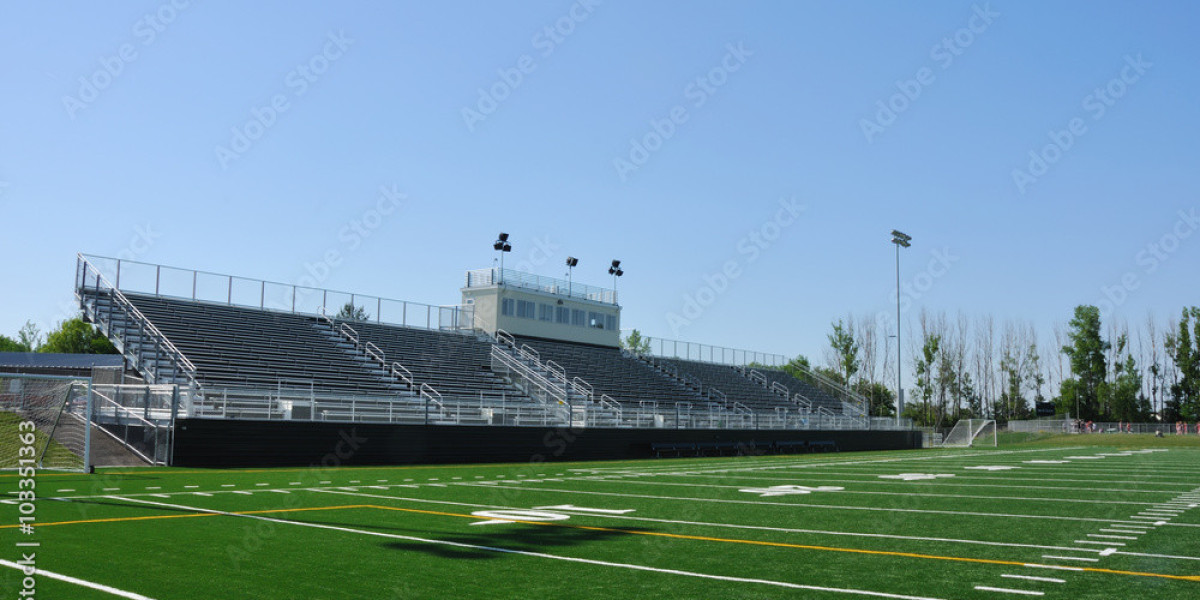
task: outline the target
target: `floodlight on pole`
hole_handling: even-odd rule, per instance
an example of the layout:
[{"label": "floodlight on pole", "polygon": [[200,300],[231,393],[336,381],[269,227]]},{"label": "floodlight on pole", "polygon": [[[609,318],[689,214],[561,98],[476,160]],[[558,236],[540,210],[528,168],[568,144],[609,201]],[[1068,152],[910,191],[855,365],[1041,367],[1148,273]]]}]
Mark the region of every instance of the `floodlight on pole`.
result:
[{"label": "floodlight on pole", "polygon": [[897,230],[892,230],[893,242],[896,246],[896,288],[897,310],[896,336],[897,342],[897,411],[896,422],[899,427],[902,416],[904,397],[902,383],[901,338],[900,284],[899,257],[900,247],[907,248],[911,246],[911,236]]},{"label": "floodlight on pole", "polygon": [[618,303],[616,302],[617,278],[623,275],[624,273],[620,267],[621,261],[613,259],[607,273],[613,276],[614,280],[613,286],[614,296],[614,304]]},{"label": "floodlight on pole", "polygon": [[499,277],[496,278],[497,282],[502,282],[504,269],[503,265],[504,261],[504,254],[510,252],[513,247],[508,243],[509,233],[500,232],[498,238],[493,244],[493,250],[500,252],[500,270]]},{"label": "floodlight on pole", "polygon": [[578,259],[574,257],[569,256],[566,260],[566,265],[568,268],[568,296],[570,296],[572,291],[573,281],[573,269],[578,263]]}]

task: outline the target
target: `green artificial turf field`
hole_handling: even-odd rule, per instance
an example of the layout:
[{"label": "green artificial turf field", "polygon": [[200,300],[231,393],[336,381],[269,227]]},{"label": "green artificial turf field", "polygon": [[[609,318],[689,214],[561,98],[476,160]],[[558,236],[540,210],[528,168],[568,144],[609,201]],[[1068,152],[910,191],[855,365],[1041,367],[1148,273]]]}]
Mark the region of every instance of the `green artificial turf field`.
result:
[{"label": "green artificial turf field", "polygon": [[17,528],[16,473],[0,474],[2,539],[0,589],[14,598],[27,582],[14,566],[24,553],[36,552],[36,594],[43,598],[265,599],[368,598],[970,598],[1200,598],[1200,441],[1112,434],[1050,437],[1008,436],[1000,448],[589,463],[261,470],[124,469],[91,474],[37,474],[36,526],[30,534]]}]

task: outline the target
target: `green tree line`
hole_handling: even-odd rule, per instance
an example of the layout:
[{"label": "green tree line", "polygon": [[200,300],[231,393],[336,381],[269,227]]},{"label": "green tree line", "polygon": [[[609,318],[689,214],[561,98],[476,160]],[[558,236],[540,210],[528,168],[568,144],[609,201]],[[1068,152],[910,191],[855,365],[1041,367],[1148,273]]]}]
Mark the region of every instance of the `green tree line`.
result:
[{"label": "green tree line", "polygon": [[0,352],[27,352],[89,354],[116,354],[117,350],[108,339],[80,316],[61,322],[44,336],[40,330],[32,321],[28,321],[17,333],[15,338],[0,334]]}]

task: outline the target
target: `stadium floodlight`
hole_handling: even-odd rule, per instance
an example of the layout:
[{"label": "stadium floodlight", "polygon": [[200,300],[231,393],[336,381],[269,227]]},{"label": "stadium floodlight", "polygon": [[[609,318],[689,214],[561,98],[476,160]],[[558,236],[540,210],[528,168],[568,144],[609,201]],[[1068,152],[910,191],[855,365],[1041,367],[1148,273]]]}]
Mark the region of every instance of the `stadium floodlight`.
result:
[{"label": "stadium floodlight", "polygon": [[910,248],[912,237],[894,228],[891,233],[893,237],[892,241],[896,246],[896,288],[897,310],[896,336],[897,342],[897,409],[896,422],[898,427],[901,421],[903,408],[902,363],[900,359],[901,345],[900,329],[901,325],[900,302],[900,286],[899,253],[900,248]]},{"label": "stadium floodlight", "polygon": [[578,263],[578,259],[574,257],[569,256],[566,260],[566,265],[568,268],[568,296],[570,296],[572,292],[573,282],[573,269]]},{"label": "stadium floodlight", "polygon": [[503,264],[505,253],[511,252],[512,246],[508,243],[509,235],[508,233],[501,232],[493,245],[493,249],[500,252],[500,274],[496,281],[502,282],[504,269]]},{"label": "stadium floodlight", "polygon": [[620,267],[621,261],[614,259],[611,263],[608,273],[613,276],[614,281],[613,286],[614,295],[613,302],[616,305],[616,298],[617,278],[623,275],[624,273]]}]

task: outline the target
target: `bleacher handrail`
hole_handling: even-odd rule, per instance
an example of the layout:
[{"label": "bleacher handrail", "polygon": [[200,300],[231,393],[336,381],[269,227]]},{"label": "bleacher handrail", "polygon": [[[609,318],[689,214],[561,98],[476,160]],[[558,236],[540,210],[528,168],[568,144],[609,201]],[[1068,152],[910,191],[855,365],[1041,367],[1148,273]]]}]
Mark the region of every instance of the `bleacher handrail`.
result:
[{"label": "bleacher handrail", "polygon": [[[152,335],[155,345],[163,348],[170,359],[185,376],[194,389],[199,390],[201,386],[196,378],[196,367],[137,307],[92,264],[81,253],[76,256],[81,267],[76,289],[80,292],[80,299],[83,299],[82,293],[95,272],[96,292],[107,291],[125,313],[127,318],[133,321],[137,327]],[[94,309],[99,317],[99,305]]]},{"label": "bleacher handrail", "polygon": [[575,392],[591,402],[594,396],[594,389],[591,384],[579,377],[575,377],[571,380],[570,384]]},{"label": "bleacher handrail", "polygon": [[[737,366],[746,366],[752,364],[760,364],[775,367],[781,367],[789,362],[788,358],[781,354],[770,353],[676,340],[655,337],[650,339],[649,352],[644,354],[668,359],[672,358],[714,364]],[[633,330],[622,330],[625,336]]]},{"label": "bleacher handrail", "polygon": [[372,342],[367,341],[363,346],[365,354],[386,366],[387,362],[385,355],[379,347]]},{"label": "bleacher handrail", "polygon": [[356,349],[360,347],[359,335],[357,331],[347,323],[341,323],[337,330],[340,333],[353,343]]},{"label": "bleacher handrail", "polygon": [[552,360],[547,360],[542,363],[544,368],[554,377],[565,382],[568,381],[565,370],[561,365]]},{"label": "bleacher handrail", "polygon": [[759,371],[754,369],[748,369],[748,375],[751,380],[756,382],[764,386],[764,387],[768,387],[767,379],[765,375]]},{"label": "bleacher handrail", "polygon": [[519,354],[523,357],[532,362],[539,364],[541,363],[540,358],[540,353],[536,352],[538,351],[527,344],[522,344],[518,350]]},{"label": "bleacher handrail", "polygon": [[510,371],[529,383],[534,389],[526,390],[529,396],[544,403],[568,404],[568,399],[564,388],[555,384],[528,364],[520,360],[499,346],[492,346],[491,353],[494,371],[497,362]]},{"label": "bleacher handrail", "polygon": [[[162,297],[169,297],[297,314],[318,314],[321,309],[336,305],[343,300],[356,307],[375,312],[370,322],[431,329],[449,329],[443,323],[453,323],[455,329],[468,330],[476,326],[474,307],[469,305],[437,305],[356,293],[170,266],[125,259],[83,254],[79,257],[100,273],[100,262],[109,266],[108,271],[115,272],[116,281],[113,288]],[[143,285],[129,285],[130,274],[143,281]],[[130,272],[122,280],[123,270]]]},{"label": "bleacher handrail", "polygon": [[502,329],[496,329],[495,336],[497,342],[515,349],[517,344],[514,336],[508,332]]}]

